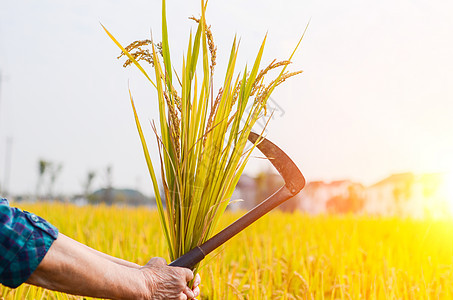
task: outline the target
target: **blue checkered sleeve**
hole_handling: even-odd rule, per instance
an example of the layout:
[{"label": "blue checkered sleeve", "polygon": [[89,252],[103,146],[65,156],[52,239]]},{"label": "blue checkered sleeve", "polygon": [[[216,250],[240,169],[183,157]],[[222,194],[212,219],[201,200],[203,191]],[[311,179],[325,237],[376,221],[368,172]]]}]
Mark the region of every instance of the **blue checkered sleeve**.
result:
[{"label": "blue checkered sleeve", "polygon": [[15,208],[10,207],[6,199],[0,199],[0,283],[11,288],[15,288],[24,283],[35,270],[46,254],[53,242],[58,237],[58,230],[52,225],[45,220],[31,213]]}]

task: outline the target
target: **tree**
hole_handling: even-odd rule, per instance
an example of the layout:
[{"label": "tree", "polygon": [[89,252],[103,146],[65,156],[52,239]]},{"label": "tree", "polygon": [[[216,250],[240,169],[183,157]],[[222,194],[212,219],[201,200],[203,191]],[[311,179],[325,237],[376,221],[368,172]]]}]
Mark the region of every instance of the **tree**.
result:
[{"label": "tree", "polygon": [[40,194],[41,188],[43,184],[44,178],[44,176],[50,164],[51,163],[45,160],[41,159],[38,162],[38,179],[36,189],[36,194],[35,196],[38,201],[40,198]]},{"label": "tree", "polygon": [[60,174],[62,170],[63,167],[61,163],[59,164],[49,163],[48,174],[49,172],[49,176],[48,195],[48,199],[54,200],[55,197],[54,192],[55,184],[56,180]]},{"label": "tree", "polygon": [[36,188],[36,196],[35,196],[37,200],[41,200],[41,191],[43,186],[46,181],[46,178],[48,178],[47,185],[47,196],[46,194],[47,199],[54,199],[54,191],[55,183],[63,168],[62,164],[56,164],[50,161],[45,160],[41,158],[38,162],[38,180]]},{"label": "tree", "polygon": [[84,196],[85,198],[88,202],[92,202],[91,195],[92,184],[94,179],[96,175],[95,171],[89,171],[87,174],[86,180],[83,185],[84,192]]},{"label": "tree", "polygon": [[107,203],[109,205],[113,204],[113,191],[112,193],[113,187],[112,170],[112,166],[110,165],[108,165],[106,169],[105,176],[105,182],[106,182],[105,186],[105,190],[103,202]]},{"label": "tree", "polygon": [[331,213],[343,214],[352,213],[356,213],[362,210],[365,201],[359,190],[358,191],[359,187],[353,185],[349,185],[346,195],[337,195],[333,197],[327,201],[326,206],[327,210]]}]

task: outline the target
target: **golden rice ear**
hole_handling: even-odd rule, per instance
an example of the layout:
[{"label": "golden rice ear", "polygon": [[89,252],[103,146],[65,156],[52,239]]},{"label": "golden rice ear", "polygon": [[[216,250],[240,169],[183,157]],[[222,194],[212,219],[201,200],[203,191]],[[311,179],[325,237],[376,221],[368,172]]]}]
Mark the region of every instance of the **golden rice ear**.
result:
[{"label": "golden rice ear", "polygon": [[128,51],[120,44],[106,28],[101,24],[104,30],[107,34],[112,40],[122,51],[134,64],[142,73],[152,84],[155,88],[156,87],[155,83],[152,81],[146,72],[143,68]]},{"label": "golden rice ear", "polygon": [[[142,60],[147,62],[152,66],[154,66],[154,62],[150,53],[148,49],[143,49],[142,47],[150,44],[152,42],[149,40],[142,40],[138,41],[135,41],[128,45],[125,49],[126,50],[132,55],[137,62],[141,61]],[[123,67],[127,67],[134,63],[129,59],[127,59],[123,65]],[[122,56],[126,56],[125,52],[121,52],[121,54],[116,58],[120,59]]]}]

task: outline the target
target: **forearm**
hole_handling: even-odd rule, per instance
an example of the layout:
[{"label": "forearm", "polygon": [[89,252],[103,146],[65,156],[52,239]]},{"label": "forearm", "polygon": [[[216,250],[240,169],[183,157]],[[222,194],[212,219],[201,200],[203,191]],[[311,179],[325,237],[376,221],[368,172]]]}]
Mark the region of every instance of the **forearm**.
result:
[{"label": "forearm", "polygon": [[[119,299],[137,299],[143,289],[140,278],[141,274],[135,264],[125,263],[121,260],[115,259],[109,256],[96,251],[73,240],[61,234],[58,237],[54,242],[46,255],[36,270],[26,282],[49,289],[79,295],[104,298]],[[116,263],[116,260],[122,264]]]},{"label": "forearm", "polygon": [[140,265],[134,263],[118,258],[114,257],[94,249],[87,246],[81,243],[74,240],[74,242],[79,244],[82,248],[83,247],[97,255],[107,259],[115,263],[132,268],[136,268],[136,269],[140,268]]}]

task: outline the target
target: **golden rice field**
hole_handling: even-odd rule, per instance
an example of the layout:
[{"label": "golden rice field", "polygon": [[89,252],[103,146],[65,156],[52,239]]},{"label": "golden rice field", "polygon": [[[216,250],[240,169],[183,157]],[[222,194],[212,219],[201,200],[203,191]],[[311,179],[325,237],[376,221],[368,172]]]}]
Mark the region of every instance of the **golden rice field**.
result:
[{"label": "golden rice field", "polygon": [[[355,216],[312,216],[274,212],[264,218],[230,241],[217,253],[208,257],[201,271],[202,281],[202,299],[453,299],[453,221],[437,221]],[[156,212],[146,208],[94,207],[81,207],[59,204],[36,204],[18,206],[43,216],[54,224],[65,234],[92,247],[115,256],[143,264],[152,256],[166,256],[165,244]],[[73,299],[78,298],[29,286],[23,285],[14,291],[1,286],[1,299]],[[222,220],[222,226],[229,224],[239,214],[227,213]]]}]

